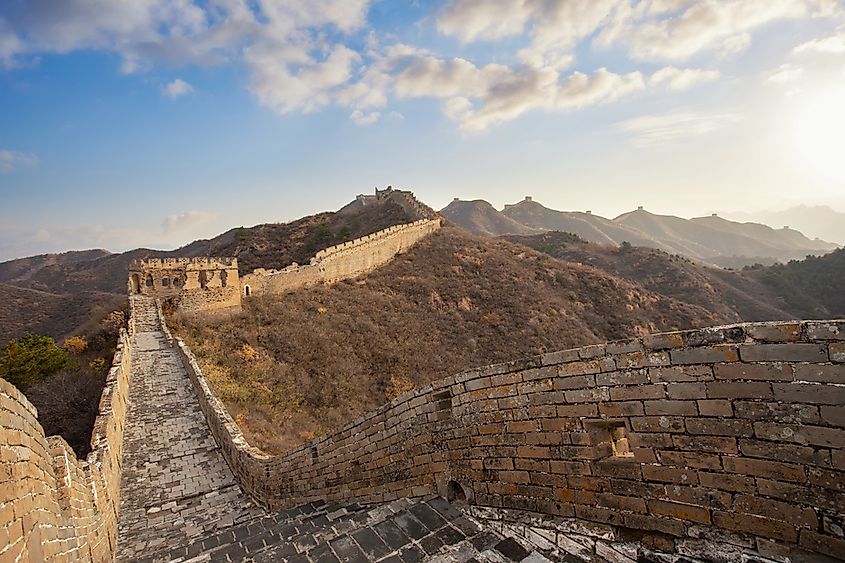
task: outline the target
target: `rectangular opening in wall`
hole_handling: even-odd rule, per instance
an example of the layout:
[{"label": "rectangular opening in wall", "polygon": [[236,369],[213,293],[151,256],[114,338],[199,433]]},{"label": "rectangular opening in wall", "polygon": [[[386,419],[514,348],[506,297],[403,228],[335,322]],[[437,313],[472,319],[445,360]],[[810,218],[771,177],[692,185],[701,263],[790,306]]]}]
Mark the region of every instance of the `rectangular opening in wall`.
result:
[{"label": "rectangular opening in wall", "polygon": [[629,443],[626,425],[623,420],[607,421],[609,420],[601,420],[599,421],[585,421],[585,426],[592,437],[592,442],[596,452],[597,457],[601,459],[633,459],[634,455]]}]

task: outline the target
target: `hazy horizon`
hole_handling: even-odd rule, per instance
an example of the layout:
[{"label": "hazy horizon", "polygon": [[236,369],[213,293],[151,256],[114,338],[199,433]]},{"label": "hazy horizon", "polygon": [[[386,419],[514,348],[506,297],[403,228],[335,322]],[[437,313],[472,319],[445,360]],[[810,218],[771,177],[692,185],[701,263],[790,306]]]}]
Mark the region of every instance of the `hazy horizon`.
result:
[{"label": "hazy horizon", "polygon": [[170,249],[238,226],[287,221],[344,205],[357,194],[390,184],[415,191],[421,200],[440,210],[454,198],[487,200],[499,209],[528,195],[556,210],[586,210],[610,218],[641,205],[653,213],[692,217],[716,212],[726,217],[787,209],[800,204],[845,210],[845,167],[841,152],[845,117],[845,10],[838,0],[727,0],[721,3],[692,0],[488,0],[423,0],[407,4],[374,0],[256,0],[91,2],[34,0],[0,5],[0,107],[0,259],[95,247],[118,251],[139,247]]}]

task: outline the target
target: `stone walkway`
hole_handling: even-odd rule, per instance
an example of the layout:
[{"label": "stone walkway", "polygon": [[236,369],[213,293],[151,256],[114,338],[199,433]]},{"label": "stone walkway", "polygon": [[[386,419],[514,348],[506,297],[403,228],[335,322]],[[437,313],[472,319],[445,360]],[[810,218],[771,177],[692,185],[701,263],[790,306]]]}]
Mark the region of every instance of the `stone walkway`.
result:
[{"label": "stone walkway", "polygon": [[116,561],[136,560],[175,545],[187,545],[200,538],[264,514],[242,492],[210,433],[191,384],[176,350],[169,345],[162,331],[153,299],[133,295],[132,303],[137,329],[133,344],[134,352],[124,442],[119,521]]}]

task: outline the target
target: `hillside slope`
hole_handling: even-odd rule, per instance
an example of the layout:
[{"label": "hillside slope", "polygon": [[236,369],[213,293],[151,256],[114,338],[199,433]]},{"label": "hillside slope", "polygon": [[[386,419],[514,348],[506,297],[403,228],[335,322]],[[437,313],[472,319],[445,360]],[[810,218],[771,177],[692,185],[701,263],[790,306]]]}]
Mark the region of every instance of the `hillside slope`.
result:
[{"label": "hillside slope", "polygon": [[796,313],[781,309],[782,300],[777,294],[754,277],[742,272],[731,272],[704,266],[684,257],[670,254],[656,249],[623,245],[619,247],[589,243],[567,233],[550,232],[542,235],[503,237],[508,240],[525,245],[565,261],[587,264],[662,295],[700,306],[733,322],[796,318]]},{"label": "hillside slope", "polygon": [[497,236],[507,234],[531,234],[541,232],[542,229],[536,229],[522,224],[508,217],[496,209],[489,203],[483,200],[463,201],[456,198],[447,206],[440,211],[441,215],[454,224],[476,235],[485,236]]},{"label": "hillside slope", "polygon": [[199,240],[172,251],[138,249],[118,254],[95,250],[18,259],[0,264],[0,272],[7,281],[0,293],[0,298],[6,297],[0,313],[0,340],[7,340],[27,330],[55,336],[64,336],[88,320],[92,311],[101,303],[123,303],[126,299],[128,267],[133,259],[156,257],[238,256],[241,273],[251,272],[255,267],[282,268],[294,262],[306,263],[318,250],[412,220],[399,204],[388,201],[365,206],[353,212],[339,213],[325,212],[286,223],[258,225],[254,227],[232,229],[210,240]]},{"label": "hillside slope", "polygon": [[563,262],[527,248],[501,240],[477,238],[448,225],[381,269],[356,280],[292,292],[281,299],[272,297],[247,300],[243,313],[232,316],[177,316],[175,326],[201,360],[218,392],[254,442],[277,452],[378,406],[404,390],[468,368],[540,353],[662,330],[719,324],[733,319],[647,290],[586,265]]}]

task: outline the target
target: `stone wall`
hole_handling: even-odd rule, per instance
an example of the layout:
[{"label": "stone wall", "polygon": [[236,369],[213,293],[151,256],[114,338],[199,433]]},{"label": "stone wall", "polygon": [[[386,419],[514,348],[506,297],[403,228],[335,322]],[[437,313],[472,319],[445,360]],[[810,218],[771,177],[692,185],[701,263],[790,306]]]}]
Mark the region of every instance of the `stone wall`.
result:
[{"label": "stone wall", "polygon": [[84,461],[78,459],[62,437],[46,437],[38,421],[35,407],[12,385],[0,378],[0,519],[0,561],[112,561],[115,545],[119,504],[120,464],[131,355],[130,339],[126,331],[121,329],[119,342],[101,399],[91,441],[92,451]]},{"label": "stone wall", "polygon": [[469,371],[406,394],[329,435],[307,443],[283,455],[271,456],[249,446],[219,400],[215,398],[190,351],[180,341],[179,348],[212,430],[229,463],[245,490],[266,506],[282,508],[317,499],[379,502],[434,493],[466,498],[475,505],[500,511],[515,510],[616,530],[646,532],[664,542],[689,541],[708,536],[738,550],[749,546],[783,560],[792,545],[845,559],[845,321],[746,324],[663,334],[552,353]]},{"label": "stone wall", "polygon": [[237,258],[224,258],[201,257],[199,258],[171,258],[136,260],[131,263],[129,269],[128,288],[130,294],[140,294],[168,300],[176,307],[185,311],[208,310],[236,307],[241,305],[241,294]]},{"label": "stone wall", "polygon": [[240,279],[244,295],[279,294],[296,289],[321,283],[331,283],[355,277],[373,270],[388,262],[396,255],[405,251],[421,239],[440,228],[440,219],[422,219],[412,223],[393,226],[378,232],[319,251],[311,260],[309,265],[302,266],[294,264],[282,270],[272,270],[258,269]]}]

